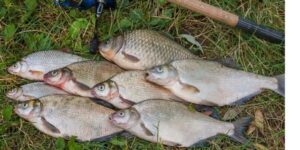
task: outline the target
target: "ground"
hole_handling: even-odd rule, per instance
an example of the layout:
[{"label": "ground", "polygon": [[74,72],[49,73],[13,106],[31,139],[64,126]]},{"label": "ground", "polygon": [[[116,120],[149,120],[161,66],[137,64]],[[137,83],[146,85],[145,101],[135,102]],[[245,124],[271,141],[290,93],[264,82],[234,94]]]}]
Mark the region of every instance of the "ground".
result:
[{"label": "ground", "polygon": [[[34,0],[17,1],[9,0],[2,0],[0,4],[0,128],[0,149],[109,149],[173,149],[173,148],[151,143],[137,138],[127,139],[120,137],[114,138],[110,141],[99,143],[77,143],[73,139],[68,141],[52,138],[40,132],[27,122],[15,115],[12,110],[14,103],[5,96],[5,92],[10,89],[21,85],[30,82],[7,73],[6,68],[26,55],[38,50],[57,49],[69,49],[72,53],[96,60],[104,59],[98,54],[94,55],[88,53],[88,42],[93,36],[93,29],[94,21],[93,10],[83,11],[72,9],[67,10],[53,5],[51,0],[42,1]],[[272,44],[228,26],[187,10],[165,2],[165,0],[144,1],[132,0],[118,0],[118,8],[114,11],[107,10],[101,18],[99,30],[101,34],[101,40],[106,40],[125,31],[137,29],[152,29],[166,33],[175,40],[191,50],[195,54],[207,59],[215,59],[230,58],[240,65],[243,70],[269,76],[273,76],[284,73],[285,65],[283,44]],[[285,132],[284,125],[285,115],[284,98],[271,91],[265,91],[240,107],[242,110],[235,119],[240,117],[247,116],[255,118],[252,128],[253,132],[248,131],[249,143],[243,145],[234,142],[225,136],[221,136],[209,142],[208,146],[202,149],[255,149],[268,150],[284,149],[285,141]],[[228,0],[224,1],[216,0],[202,0],[204,1],[264,25],[283,31],[284,27],[284,0]],[[202,46],[202,51],[179,35],[186,34],[193,36]],[[222,115],[235,107],[217,108]]]}]

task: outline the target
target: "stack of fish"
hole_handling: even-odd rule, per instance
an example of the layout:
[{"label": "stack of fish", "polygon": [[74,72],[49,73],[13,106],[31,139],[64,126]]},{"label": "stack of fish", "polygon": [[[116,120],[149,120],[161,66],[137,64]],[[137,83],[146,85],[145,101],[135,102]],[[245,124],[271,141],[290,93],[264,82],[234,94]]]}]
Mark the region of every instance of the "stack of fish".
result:
[{"label": "stack of fish", "polygon": [[196,56],[180,45],[157,32],[148,30],[136,30],[117,37],[99,46],[100,54],[109,61],[93,61],[74,55],[55,50],[41,51],[29,55],[7,69],[9,73],[28,79],[37,81],[12,90],[7,93],[7,97],[19,101],[15,108],[16,114],[32,123],[36,128],[50,136],[68,138],[74,136],[80,141],[90,141],[94,140],[101,141],[106,140],[115,135],[120,134],[126,136],[130,134],[152,142],[161,143],[169,146],[186,147],[196,146],[215,136],[222,134],[227,135],[236,141],[243,143],[248,140],[242,135],[244,130],[252,119],[246,117],[231,123],[218,120],[198,111],[191,111],[186,104],[192,103],[197,105],[220,106],[242,104],[265,89],[270,89],[284,96],[284,75],[273,77],[267,77],[234,69],[218,62],[203,60]]}]

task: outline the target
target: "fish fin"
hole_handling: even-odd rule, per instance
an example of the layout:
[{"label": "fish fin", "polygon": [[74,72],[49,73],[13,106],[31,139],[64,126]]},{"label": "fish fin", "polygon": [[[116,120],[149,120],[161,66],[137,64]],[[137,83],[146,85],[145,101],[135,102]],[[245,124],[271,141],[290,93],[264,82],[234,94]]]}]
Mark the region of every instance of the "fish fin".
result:
[{"label": "fish fin", "polygon": [[154,136],[156,134],[154,134],[146,127],[144,123],[141,123],[140,125],[143,130],[144,131],[146,135],[150,136]]},{"label": "fish fin", "polygon": [[74,79],[74,84],[75,82],[78,87],[79,88],[85,91],[91,90],[89,89],[91,88],[86,85],[82,83],[75,80]]},{"label": "fish fin", "polygon": [[197,87],[184,83],[180,81],[178,82],[181,84],[182,88],[183,91],[188,93],[195,94],[200,92],[200,91]]},{"label": "fish fin", "polygon": [[228,58],[218,59],[213,60],[223,65],[224,66],[228,67],[229,68],[240,70],[242,69],[241,66],[234,61],[233,58],[229,58],[228,56]]},{"label": "fish fin", "polygon": [[164,140],[162,140],[163,143],[167,145],[176,147],[180,147],[183,145],[175,142]]},{"label": "fish fin", "polygon": [[121,131],[116,133],[115,133],[105,136],[97,138],[90,140],[93,141],[102,142],[107,141],[111,139],[115,136],[121,135],[122,137],[122,133],[126,131]]},{"label": "fish fin", "polygon": [[201,140],[195,143],[188,148],[195,148],[204,147],[208,147],[209,145],[209,144],[208,140],[214,138],[215,138],[215,136],[207,139],[205,139]]},{"label": "fish fin", "polygon": [[262,90],[260,90],[251,94],[236,101],[228,105],[242,105],[246,103],[246,102],[250,100],[254,97],[262,92]]},{"label": "fish fin", "polygon": [[43,75],[45,74],[41,71],[37,71],[29,70],[30,73],[34,75],[41,76],[39,75]]},{"label": "fish fin", "polygon": [[216,108],[210,106],[206,106],[197,104],[195,106],[195,110],[204,114],[211,117],[216,119],[220,119],[221,118],[220,114]]},{"label": "fish fin", "polygon": [[116,110],[118,109],[111,104],[103,100],[95,98],[90,98],[90,100],[99,105],[101,105],[114,110]]},{"label": "fish fin", "polygon": [[132,106],[132,105],[136,104],[135,103],[129,100],[124,98],[121,96],[119,96],[122,101],[122,102],[127,103],[127,104]]},{"label": "fish fin", "polygon": [[125,53],[127,52],[122,51],[122,55],[123,54],[125,58],[134,63],[136,63],[140,61],[140,59],[132,55]]},{"label": "fish fin", "polygon": [[42,122],[45,127],[50,131],[54,133],[60,133],[59,129],[58,129],[53,125],[47,121],[44,117],[41,117]]},{"label": "fish fin", "polygon": [[281,95],[281,96],[285,96],[285,74],[283,74],[281,75],[275,76],[276,80],[277,78],[278,88],[274,91],[277,93]]},{"label": "fish fin", "polygon": [[246,143],[248,140],[244,136],[244,132],[246,129],[250,124],[252,120],[251,117],[246,117],[242,118],[234,122],[233,121],[234,129],[234,134],[230,136],[236,141],[242,143]]}]

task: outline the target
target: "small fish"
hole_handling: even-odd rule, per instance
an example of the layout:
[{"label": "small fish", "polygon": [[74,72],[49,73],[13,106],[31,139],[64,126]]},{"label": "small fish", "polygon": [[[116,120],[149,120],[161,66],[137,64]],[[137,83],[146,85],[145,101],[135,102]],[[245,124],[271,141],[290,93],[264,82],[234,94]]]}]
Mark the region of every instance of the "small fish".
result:
[{"label": "small fish", "polygon": [[276,77],[267,77],[227,67],[217,62],[191,59],[192,60],[178,60],[166,65],[158,66],[148,70],[147,80],[162,86],[168,89],[181,98],[192,103],[213,106],[218,106],[242,104],[256,95],[260,93],[265,89],[270,89],[284,96],[284,91],[285,87],[284,82],[284,74]]},{"label": "small fish", "polygon": [[14,110],[16,114],[32,123],[37,129],[44,133],[53,137],[61,137],[67,139],[74,136],[80,141],[102,141],[108,139],[114,135],[121,133],[123,130],[120,128],[114,126],[109,120],[109,115],[115,111],[113,110],[97,104],[92,101],[88,98],[74,96],[68,95],[53,95],[49,96],[43,97],[38,100],[32,100],[20,103],[16,105]]},{"label": "small fish", "polygon": [[102,56],[106,58],[107,60],[112,61],[121,67],[128,70],[143,70],[148,69],[155,66],[165,64],[170,62],[174,60],[189,59],[195,59],[200,58],[193,54],[188,50],[179,44],[163,35],[155,31],[147,30],[137,30],[130,32],[112,39],[105,44],[101,44],[99,47],[99,50]]},{"label": "small fish", "polygon": [[44,75],[44,82],[48,83],[49,84],[60,88],[72,94],[73,94],[86,97],[94,97],[91,93],[91,87],[100,82],[102,82],[123,71],[122,69],[115,65],[109,62],[105,61],[84,61],[82,62],[74,63],[63,68],[51,71]]},{"label": "small fish", "polygon": [[148,141],[165,144],[169,146],[184,147],[196,147],[199,145],[203,144],[208,140],[220,134],[226,135],[241,143],[247,142],[247,139],[243,135],[245,128],[250,124],[251,120],[248,116],[232,123],[220,121],[196,111],[190,111],[187,106],[179,102],[162,100],[148,100],[137,104],[127,109],[118,111],[109,116],[112,123],[117,126],[124,129],[134,135]]},{"label": "small fish", "polygon": [[78,62],[86,60],[88,60],[79,56],[59,51],[53,50],[49,50],[47,51],[39,51],[31,54],[25,57],[20,61],[9,67],[8,70],[9,73],[12,74],[19,76],[23,78],[33,80],[42,81],[43,79],[44,74],[52,70],[60,68],[76,62]]},{"label": "small fish", "polygon": [[93,87],[92,93],[96,97],[105,100],[120,109],[127,108],[136,103],[149,99],[157,99],[176,100],[181,101],[181,99],[177,97],[168,90],[159,86],[149,82],[145,80],[146,75],[146,71],[127,71],[118,74],[108,80],[98,84]]},{"label": "small fish", "polygon": [[65,95],[69,94],[55,87],[48,85],[43,82],[33,82],[35,83],[30,83],[22,86],[18,88],[15,88],[7,92],[6,95],[9,98],[13,99],[17,101],[24,101],[41,98],[42,97],[50,95]]}]

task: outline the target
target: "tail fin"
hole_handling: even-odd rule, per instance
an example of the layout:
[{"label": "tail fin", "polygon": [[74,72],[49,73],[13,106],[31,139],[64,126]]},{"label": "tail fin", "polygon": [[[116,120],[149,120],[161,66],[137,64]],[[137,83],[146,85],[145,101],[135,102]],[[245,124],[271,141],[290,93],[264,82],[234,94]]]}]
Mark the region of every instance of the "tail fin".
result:
[{"label": "tail fin", "polygon": [[283,74],[281,75],[279,75],[274,78],[276,78],[278,83],[278,88],[274,91],[277,93],[281,95],[281,96],[285,96],[285,75]]},{"label": "tail fin", "polygon": [[246,143],[248,140],[244,137],[244,133],[245,129],[249,126],[252,120],[250,117],[246,117],[242,118],[234,122],[233,121],[234,129],[234,134],[230,137],[232,138],[238,142],[242,143]]}]

